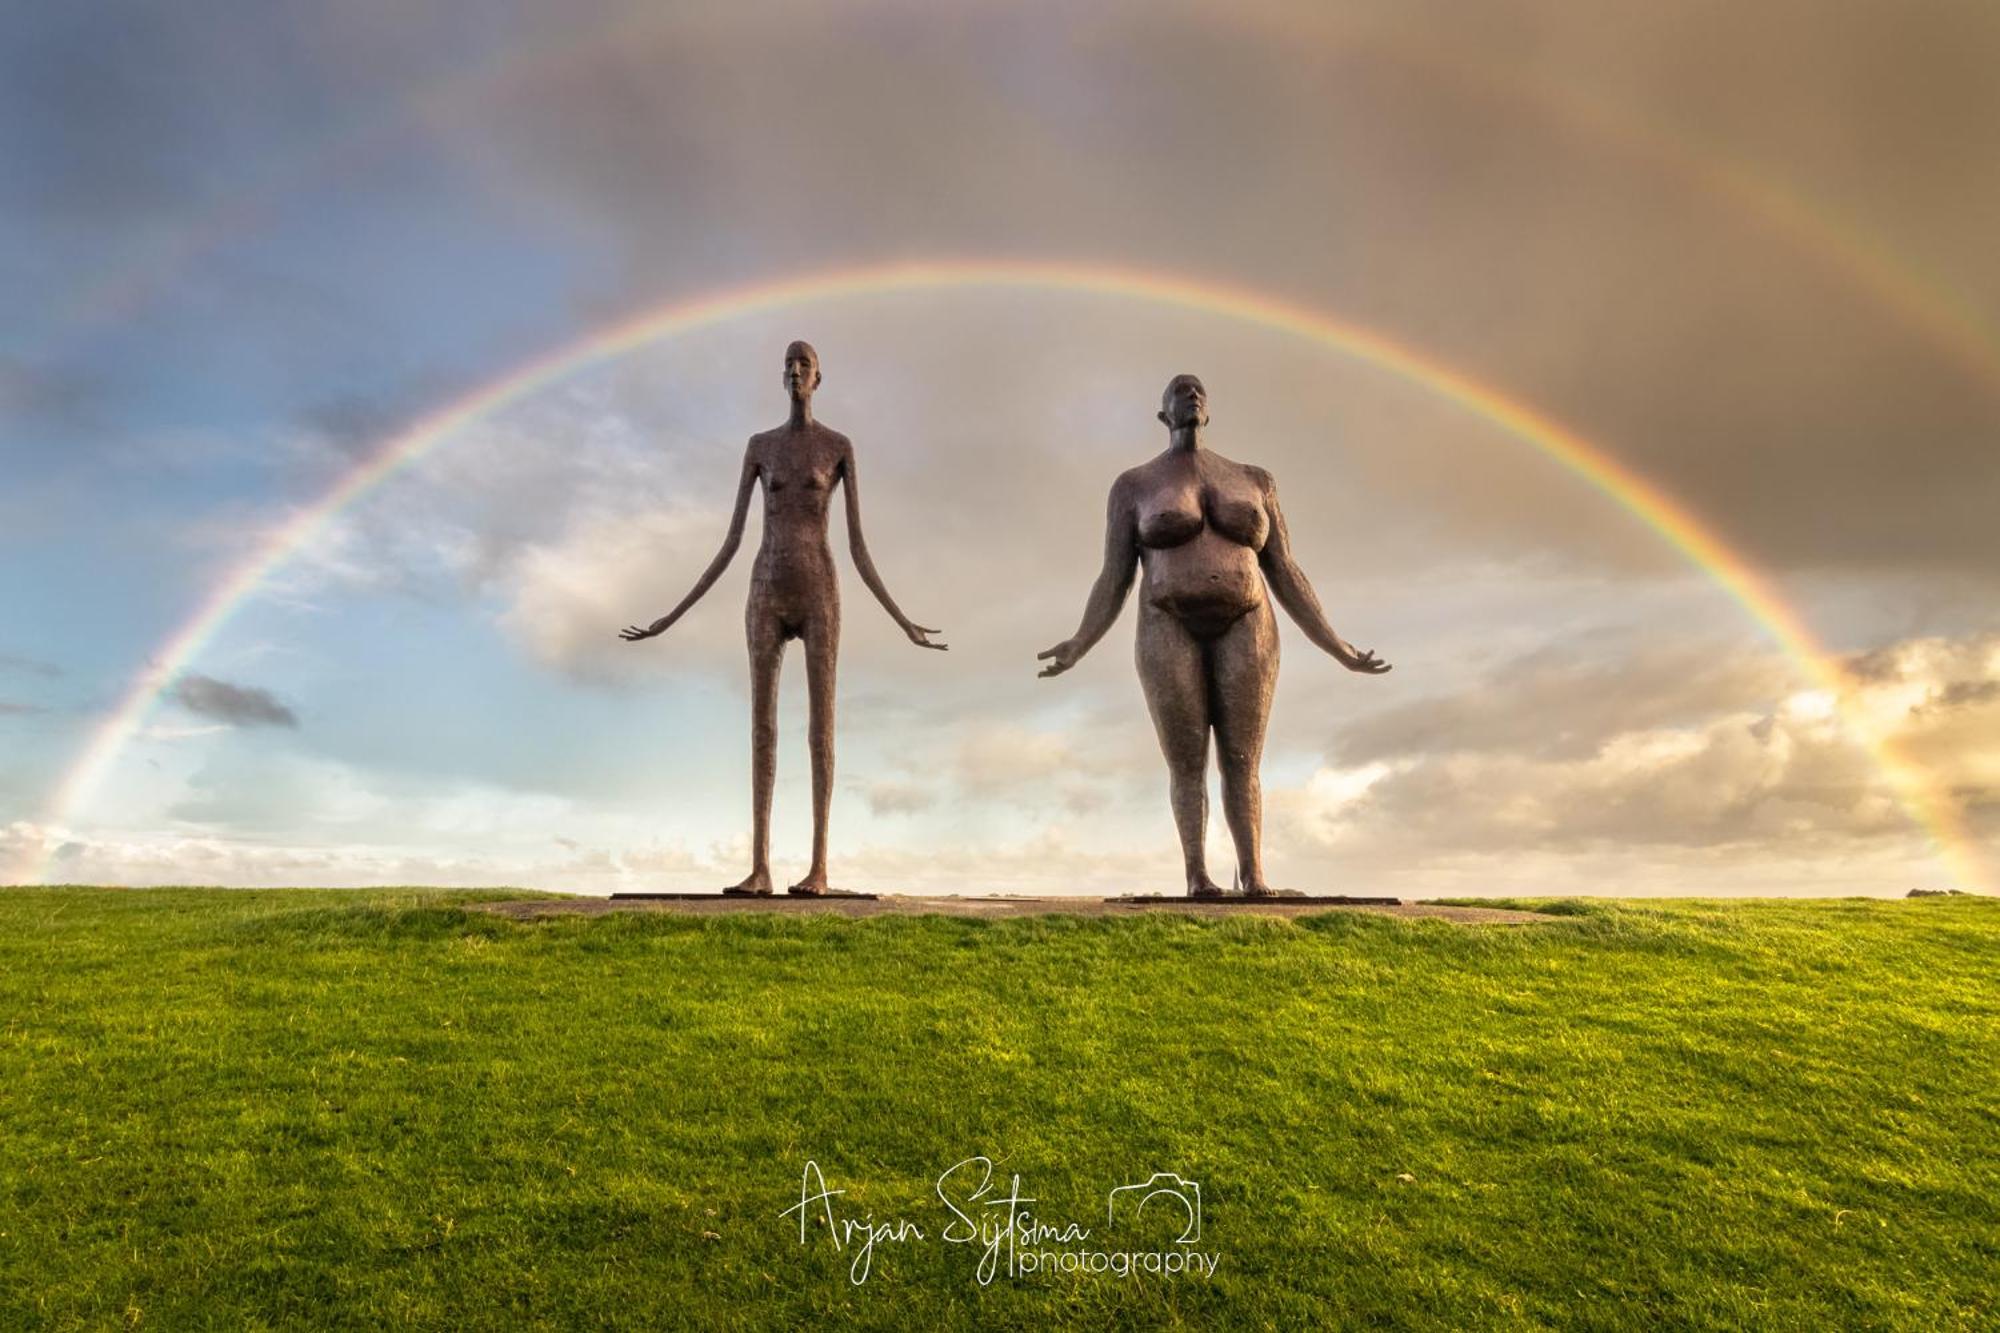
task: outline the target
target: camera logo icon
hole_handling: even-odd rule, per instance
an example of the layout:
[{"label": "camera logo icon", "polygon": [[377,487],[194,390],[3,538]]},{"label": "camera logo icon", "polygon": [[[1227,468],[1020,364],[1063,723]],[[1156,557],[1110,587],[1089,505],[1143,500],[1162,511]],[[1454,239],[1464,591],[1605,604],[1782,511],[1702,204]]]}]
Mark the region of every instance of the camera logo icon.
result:
[{"label": "camera logo icon", "polygon": [[1116,1187],[1110,1191],[1107,1207],[1107,1223],[1114,1222],[1122,1206],[1135,1221],[1142,1213],[1146,1206],[1156,1200],[1169,1201],[1162,1206],[1177,1207],[1186,1219],[1186,1225],[1175,1243],[1194,1244],[1200,1241],[1202,1220],[1200,1185],[1170,1172],[1157,1172],[1144,1182]]}]

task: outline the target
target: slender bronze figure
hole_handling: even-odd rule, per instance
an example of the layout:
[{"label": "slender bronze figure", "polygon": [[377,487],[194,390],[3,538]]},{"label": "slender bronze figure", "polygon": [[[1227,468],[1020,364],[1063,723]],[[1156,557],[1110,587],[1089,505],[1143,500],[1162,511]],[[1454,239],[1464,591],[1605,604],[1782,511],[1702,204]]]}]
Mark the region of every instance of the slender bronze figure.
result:
[{"label": "slender bronze figure", "polygon": [[849,439],[813,419],[810,400],[821,379],[817,353],[806,342],[792,342],[785,354],[784,383],[791,400],[790,420],[782,427],[753,436],[748,443],[731,521],[720,552],[679,605],[647,627],[624,628],[620,637],[633,642],[662,634],[699,600],[727,567],[740,545],[753,485],[761,480],[764,491],[763,531],[746,609],[752,709],[753,863],[748,876],[724,894],[770,895],[769,822],[776,763],[776,709],[779,672],[787,640],[801,639],[806,654],[814,825],[811,870],[787,892],[799,895],[827,894],[827,828],[834,764],[835,673],[840,629],[839,580],[828,540],[828,514],[833,487],[843,484],[851,555],[866,585],[915,645],[945,649],[927,637],[941,632],[920,626],[903,616],[885,587],[868,553],[862,530],[854,452]]},{"label": "slender bronze figure", "polygon": [[1051,662],[1040,674],[1053,677],[1069,669],[1110,629],[1132,587],[1136,565],[1144,574],[1136,652],[1139,676],[1169,770],[1171,799],[1191,897],[1223,895],[1204,868],[1209,731],[1217,742],[1225,816],[1235,844],[1242,891],[1253,896],[1272,895],[1262,870],[1260,761],[1279,660],[1277,628],[1266,597],[1266,586],[1310,640],[1353,671],[1377,675],[1391,669],[1372,652],[1358,651],[1334,631],[1291,551],[1272,476],[1260,468],[1227,460],[1203,446],[1207,395],[1198,377],[1180,374],[1167,385],[1159,417],[1171,432],[1166,452],[1118,477],[1109,494],[1104,563],[1075,636],[1037,656]]}]

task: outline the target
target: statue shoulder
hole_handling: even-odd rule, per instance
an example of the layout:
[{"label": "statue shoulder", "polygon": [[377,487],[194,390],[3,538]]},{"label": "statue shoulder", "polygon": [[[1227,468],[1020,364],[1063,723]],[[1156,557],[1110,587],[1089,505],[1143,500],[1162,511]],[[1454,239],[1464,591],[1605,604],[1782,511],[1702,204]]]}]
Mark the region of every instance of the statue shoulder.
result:
[{"label": "statue shoulder", "polygon": [[1109,504],[1116,506],[1132,504],[1154,484],[1154,469],[1151,463],[1134,466],[1123,471],[1114,479],[1107,497]]},{"label": "statue shoulder", "polygon": [[[1220,464],[1221,480],[1232,474],[1262,494],[1270,495],[1276,484],[1271,472],[1260,466],[1235,460],[1209,450],[1208,456],[1211,461],[1211,469],[1216,464]],[[1214,478],[1217,474],[1212,470],[1209,475]]]},{"label": "statue shoulder", "polygon": [[1237,464],[1242,473],[1251,484],[1264,494],[1271,494],[1275,489],[1275,480],[1273,474],[1263,467],[1252,464]]}]

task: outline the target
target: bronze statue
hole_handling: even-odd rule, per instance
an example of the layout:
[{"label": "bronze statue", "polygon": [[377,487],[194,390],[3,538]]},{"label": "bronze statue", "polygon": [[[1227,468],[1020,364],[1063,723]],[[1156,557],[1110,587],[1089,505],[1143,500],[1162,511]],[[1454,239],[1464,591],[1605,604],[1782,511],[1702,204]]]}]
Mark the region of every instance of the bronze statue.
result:
[{"label": "bronze statue", "polygon": [[746,450],[733,515],[720,552],[680,604],[646,628],[626,627],[620,637],[632,642],[662,634],[702,597],[729,564],[740,544],[753,485],[761,479],[764,490],[763,532],[746,609],[746,630],[751,670],[753,800],[753,866],[747,878],[722,892],[734,895],[771,895],[768,860],[770,811],[775,774],[777,685],[786,641],[800,638],[806,654],[814,824],[811,866],[805,878],[787,891],[798,896],[827,894],[827,827],[833,775],[835,675],[840,626],[838,576],[828,542],[828,513],[833,487],[845,483],[846,519],[852,557],[866,585],[915,645],[942,650],[948,646],[928,639],[941,631],[916,625],[901,613],[873,565],[863,537],[853,446],[845,436],[813,420],[810,400],[821,379],[817,353],[807,342],[792,342],[785,353],[784,382],[792,403],[786,425],[751,437]]},{"label": "bronze statue", "polygon": [[1210,728],[1216,735],[1225,814],[1237,851],[1239,882],[1245,895],[1273,896],[1262,871],[1260,760],[1280,656],[1275,621],[1265,594],[1267,588],[1313,642],[1353,671],[1377,675],[1391,668],[1372,653],[1357,651],[1331,628],[1306,577],[1294,562],[1271,475],[1261,468],[1233,462],[1203,447],[1207,395],[1198,377],[1180,374],[1166,388],[1159,417],[1171,432],[1167,451],[1118,477],[1109,495],[1104,561],[1075,636],[1037,656],[1052,662],[1039,674],[1052,677],[1069,669],[1109,630],[1122,608],[1138,565],[1145,573],[1136,651],[1139,675],[1170,774],[1171,805],[1183,853],[1188,893],[1197,898],[1224,894],[1205,871],[1206,773]]}]

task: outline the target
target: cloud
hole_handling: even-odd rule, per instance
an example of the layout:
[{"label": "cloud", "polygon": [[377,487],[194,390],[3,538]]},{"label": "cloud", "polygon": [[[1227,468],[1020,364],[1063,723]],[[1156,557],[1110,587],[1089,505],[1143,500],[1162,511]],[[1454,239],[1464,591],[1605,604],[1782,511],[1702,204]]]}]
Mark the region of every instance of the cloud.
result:
[{"label": "cloud", "polygon": [[169,691],[169,697],[192,713],[238,727],[279,727],[296,729],[300,723],[296,713],[267,690],[257,687],[239,685],[197,673],[189,673],[180,677]]},{"label": "cloud", "polygon": [[1874,674],[1860,701],[1874,725],[1891,737],[1905,756],[1924,770],[1965,810],[1974,835],[2000,839],[2000,632],[1956,638],[1932,637],[1906,641],[1870,658]]},{"label": "cloud", "polygon": [[871,812],[878,815],[887,816],[918,813],[932,808],[937,802],[937,791],[933,788],[909,782],[882,781],[868,784],[864,789],[864,798]]},{"label": "cloud", "polygon": [[[641,889],[698,891],[740,878],[747,849],[731,843],[702,849],[656,841],[614,845],[580,840],[552,858],[510,848],[505,852],[419,850],[357,839],[296,841],[280,846],[215,832],[99,835],[18,822],[0,828],[0,867],[47,868],[50,882],[140,886],[186,884],[274,887],[513,886],[592,894]],[[838,882],[876,892],[988,894],[1018,892],[1113,893],[1151,891],[1178,883],[1178,855],[1163,849],[1094,851],[1074,828],[1057,826],[1028,837],[973,846],[946,845],[920,851],[866,844],[835,859]]]},{"label": "cloud", "polygon": [[[2000,635],[1908,641],[1855,660],[1857,690],[1840,705],[1821,690],[1779,687],[1757,702],[1759,682],[1778,687],[1786,664],[1739,660],[1725,670],[1688,670],[1706,654],[1678,646],[1635,655],[1628,669],[1580,658],[1578,645],[1558,645],[1501,665],[1461,693],[1365,717],[1304,789],[1283,794],[1273,802],[1293,830],[1327,848],[1371,841],[1427,852],[1669,847],[1755,849],[1765,854],[1816,847],[1831,856],[1842,843],[1911,839],[1913,828],[1898,791],[1854,734],[1855,725],[1899,745],[1983,826],[2000,817]],[[1517,703],[1543,726],[1511,724],[1504,710]]]},{"label": "cloud", "polygon": [[971,731],[960,742],[953,771],[960,785],[972,796],[990,796],[1039,787],[1078,770],[1084,761],[1070,740],[1063,735],[1007,724],[989,723]]},{"label": "cloud", "polygon": [[687,851],[655,845],[620,853],[582,847],[559,857],[525,858],[512,850],[502,855],[415,849],[348,839],[324,842],[300,839],[281,846],[214,833],[123,834],[117,835],[71,834],[27,822],[0,829],[0,866],[46,869],[48,882],[148,886],[187,884],[241,887],[387,887],[417,884],[444,887],[519,887],[602,893],[654,885],[660,875],[693,870],[704,884],[723,873],[708,859]]},{"label": "cloud", "polygon": [[1382,759],[1423,754],[1507,752],[1556,758],[1579,758],[1593,753],[1611,736],[1624,732],[1699,721],[1719,711],[1763,706],[1784,690],[1793,670],[1789,663],[1719,642],[1654,645],[1628,636],[1607,636],[1597,639],[1570,639],[1536,648],[1491,670],[1478,686],[1376,712],[1344,726],[1330,746],[1330,755],[1340,766],[1358,766]]},{"label": "cloud", "polygon": [[[523,548],[507,575],[511,602],[500,618],[501,627],[535,660],[583,683],[632,686],[690,662],[718,669],[726,656],[741,660],[741,648],[729,653],[714,623],[722,608],[704,603],[664,636],[632,644],[616,636],[625,625],[649,623],[677,603],[718,548],[727,518],[702,518],[686,512],[633,515],[601,513],[574,515],[570,529],[555,542]],[[748,555],[741,555],[729,590],[711,589],[706,603],[737,601]],[[666,570],[686,571],[670,582],[662,575]]]}]

